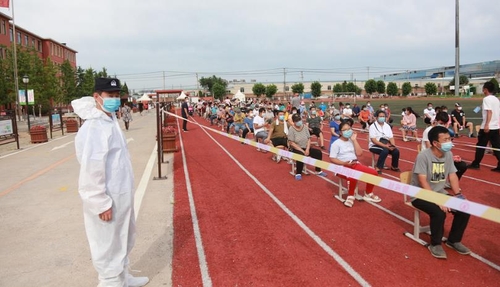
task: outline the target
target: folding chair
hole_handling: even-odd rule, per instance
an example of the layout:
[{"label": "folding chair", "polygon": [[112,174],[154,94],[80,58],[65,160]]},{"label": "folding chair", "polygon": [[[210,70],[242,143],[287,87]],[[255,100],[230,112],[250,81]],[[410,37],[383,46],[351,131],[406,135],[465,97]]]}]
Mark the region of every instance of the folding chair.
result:
[{"label": "folding chair", "polygon": [[[420,233],[426,233],[430,235],[430,226],[420,226],[420,214],[421,210],[413,206],[406,195],[404,195],[404,203],[414,209],[413,228],[413,233],[405,232],[404,231],[404,235],[418,243],[425,246],[429,244],[420,238]],[[411,181],[412,171],[405,171],[400,174],[400,179],[401,183],[410,184]]]}]

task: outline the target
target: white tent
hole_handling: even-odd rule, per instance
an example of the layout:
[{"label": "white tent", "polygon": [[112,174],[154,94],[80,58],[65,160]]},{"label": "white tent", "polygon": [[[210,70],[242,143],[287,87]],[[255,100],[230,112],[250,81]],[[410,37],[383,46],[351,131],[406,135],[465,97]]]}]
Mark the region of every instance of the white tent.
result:
[{"label": "white tent", "polygon": [[185,93],[184,92],[183,90],[178,98],[177,96],[177,100],[183,100],[187,97]]},{"label": "white tent", "polygon": [[144,93],[146,94],[143,94],[143,96],[136,100],[139,101],[151,101],[151,98],[147,95],[149,94]]},{"label": "white tent", "polygon": [[244,94],[240,91],[239,91],[232,97],[235,99],[237,99],[241,101],[245,101],[245,94]]}]

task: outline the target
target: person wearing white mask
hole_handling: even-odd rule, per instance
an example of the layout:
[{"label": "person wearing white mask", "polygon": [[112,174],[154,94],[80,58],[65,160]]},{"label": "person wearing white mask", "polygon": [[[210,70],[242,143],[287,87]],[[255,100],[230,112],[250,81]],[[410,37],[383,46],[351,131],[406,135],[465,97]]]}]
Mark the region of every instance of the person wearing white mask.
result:
[{"label": "person wearing white mask", "polygon": [[[418,154],[412,173],[411,185],[415,186],[443,194],[449,194],[445,189],[446,181],[449,181],[451,188],[449,195],[464,199],[466,199],[461,193],[457,171],[453,163],[453,157],[451,150],[453,146],[452,139],[447,128],[443,126],[435,126],[429,131],[428,136],[431,147]],[[428,214],[430,218],[430,223],[431,241],[428,247],[432,255],[437,258],[446,259],[447,257],[446,253],[442,247],[442,238],[444,234],[444,225],[447,214],[451,214],[454,216],[452,225],[446,243],[447,246],[463,255],[470,254],[471,251],[461,243],[464,232],[467,227],[470,216],[469,214],[458,211],[421,199],[413,198],[412,205]]]},{"label": "person wearing white mask", "polygon": [[83,202],[83,210],[85,227],[91,253],[92,262],[99,276],[99,287],[124,286],[145,286],[150,280],[146,277],[134,277],[128,273],[129,262],[128,257],[135,243],[134,182],[132,166],[125,139],[115,114],[120,105],[120,83],[118,79],[110,78],[96,78],[93,97],[85,97],[72,101],[72,105],[76,114],[85,121],[75,138],[76,155],[81,167],[79,175],[78,191]]},{"label": "person wearing white mask", "polygon": [[375,114],[376,120],[369,128],[369,148],[370,152],[374,153],[379,155],[376,165],[376,169],[378,174],[382,174],[382,170],[384,167],[385,161],[388,155],[391,154],[392,158],[391,170],[396,171],[401,171],[398,167],[400,154],[399,150],[396,146],[392,131],[390,127],[386,122],[386,115],[384,111],[379,110]]},{"label": "person wearing white mask", "polygon": [[[362,172],[377,176],[377,172],[373,168],[362,165],[358,160],[358,157],[362,155],[363,151],[357,140],[357,134],[353,132],[351,122],[349,121],[343,121],[340,125],[340,138],[332,144],[330,152],[330,159],[332,163],[339,165]],[[343,204],[347,207],[353,207],[355,197],[354,195],[357,184],[357,180],[353,178],[347,178],[348,184],[348,195]],[[364,200],[374,202],[380,202],[381,200],[379,197],[373,194],[374,185],[367,182]]]},{"label": "person wearing white mask", "polygon": [[462,106],[458,103],[455,103],[455,108],[456,109],[451,112],[451,116],[453,123],[453,128],[455,133],[455,137],[459,137],[459,132],[466,128],[468,128],[469,133],[469,137],[475,137],[475,136],[473,132],[473,123],[466,120],[465,112],[462,110]]}]

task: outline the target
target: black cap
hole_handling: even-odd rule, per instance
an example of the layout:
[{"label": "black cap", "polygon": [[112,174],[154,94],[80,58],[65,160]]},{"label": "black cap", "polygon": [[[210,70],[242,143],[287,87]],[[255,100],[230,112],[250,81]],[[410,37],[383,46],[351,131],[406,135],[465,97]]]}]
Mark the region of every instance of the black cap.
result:
[{"label": "black cap", "polygon": [[460,107],[461,105],[459,103],[455,103],[455,107]]},{"label": "black cap", "polygon": [[114,78],[96,78],[95,81],[95,86],[94,91],[104,91],[108,92],[115,91],[120,91],[121,89],[120,81],[118,79]]}]

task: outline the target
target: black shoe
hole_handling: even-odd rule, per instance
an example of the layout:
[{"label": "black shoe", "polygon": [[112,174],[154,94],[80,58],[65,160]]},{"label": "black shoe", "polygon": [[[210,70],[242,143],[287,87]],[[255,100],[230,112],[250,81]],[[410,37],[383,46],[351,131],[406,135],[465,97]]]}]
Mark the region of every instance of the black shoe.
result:
[{"label": "black shoe", "polygon": [[491,169],[491,171],[498,172],[500,172],[500,167],[496,167],[496,168]]},{"label": "black shoe", "polygon": [[471,138],[475,138],[477,137],[473,134],[470,134],[469,137]]},{"label": "black shoe", "polygon": [[476,170],[480,169],[480,168],[479,164],[472,164],[472,163],[466,167],[469,169],[476,169]]},{"label": "black shoe", "polygon": [[183,132],[188,132],[188,130],[184,130],[183,128]]}]

